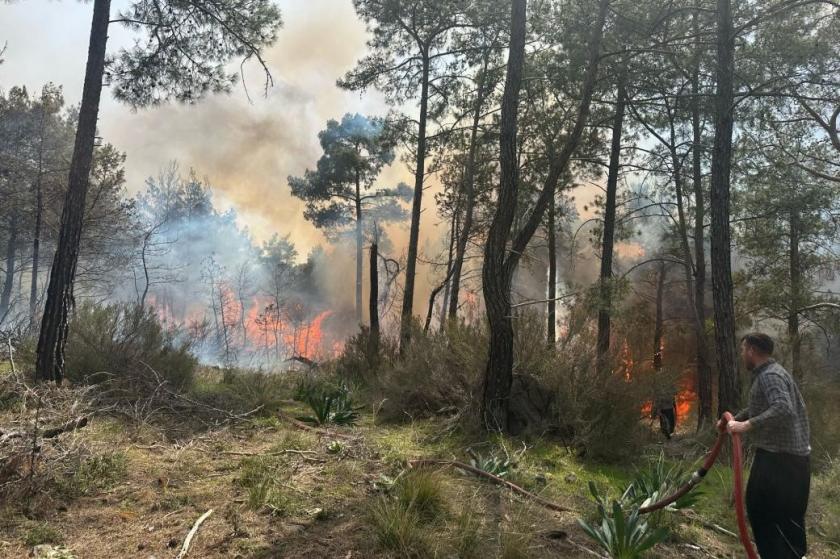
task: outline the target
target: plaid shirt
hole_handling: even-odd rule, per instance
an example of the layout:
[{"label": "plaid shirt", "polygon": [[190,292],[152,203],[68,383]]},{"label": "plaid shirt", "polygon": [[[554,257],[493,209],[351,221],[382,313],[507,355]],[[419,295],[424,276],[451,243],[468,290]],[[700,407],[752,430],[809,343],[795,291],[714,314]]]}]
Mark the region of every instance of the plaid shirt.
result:
[{"label": "plaid shirt", "polygon": [[811,453],[809,423],[804,402],[795,380],[781,365],[771,359],[752,371],[752,381],[749,398],[749,407],[738,413],[735,418],[741,422],[749,418],[752,428],[749,432],[750,440],[754,446],[772,452],[778,452],[806,456]]}]

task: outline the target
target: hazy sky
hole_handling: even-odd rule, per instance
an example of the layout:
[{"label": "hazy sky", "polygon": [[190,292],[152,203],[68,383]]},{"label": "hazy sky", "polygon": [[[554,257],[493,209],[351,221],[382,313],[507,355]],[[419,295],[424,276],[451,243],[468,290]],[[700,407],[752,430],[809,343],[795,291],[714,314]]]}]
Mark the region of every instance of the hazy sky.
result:
[{"label": "hazy sky", "polygon": [[[274,233],[291,234],[303,254],[322,238],[302,217],[302,204],[288,194],[287,175],[301,174],[307,166],[312,167],[320,154],[316,135],[330,118],[339,118],[346,112],[383,114],[388,110],[380,94],[371,90],[362,95],[340,90],[334,84],[365,53],[365,25],[356,17],[351,0],[279,0],[284,22],[276,44],[265,54],[276,84],[266,97],[262,95],[262,70],[253,64],[246,67],[251,98],[250,104],[241,85],[229,95],[211,97],[194,106],[171,105],[134,112],[114,100],[107,88],[103,93],[99,124],[102,137],[127,153],[127,188],[133,193],[141,188],[146,177],[156,174],[169,160],[177,159],[186,174],[190,166],[213,184],[217,202],[237,209],[242,223],[247,224],[259,241]],[[22,84],[36,92],[48,80],[63,86],[68,103],[78,103],[81,96],[92,4],[75,1],[19,0],[11,4],[0,3],[0,46],[6,42],[5,64],[0,65],[0,89]],[[112,26],[109,38],[109,52],[132,42],[132,36],[119,26]],[[398,163],[381,177],[383,185],[409,179],[404,166]],[[113,0],[112,15],[128,2]],[[429,195],[425,207],[435,203]]]}]

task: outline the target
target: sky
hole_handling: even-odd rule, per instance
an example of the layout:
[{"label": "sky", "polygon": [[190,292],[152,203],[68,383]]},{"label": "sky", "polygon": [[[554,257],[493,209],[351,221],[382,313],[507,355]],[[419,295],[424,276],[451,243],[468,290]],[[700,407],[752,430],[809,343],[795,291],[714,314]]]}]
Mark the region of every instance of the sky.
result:
[{"label": "sky", "polygon": [[[214,186],[215,200],[224,209],[235,207],[241,224],[247,226],[257,241],[267,240],[273,233],[290,234],[303,256],[324,238],[303,217],[303,204],[289,194],[287,176],[302,174],[307,167],[313,167],[320,155],[317,134],[331,118],[340,118],[346,111],[383,116],[388,108],[381,94],[370,90],[363,94],[340,90],[334,83],[365,54],[365,25],[356,17],[351,0],[278,0],[284,22],[276,43],[264,54],[276,85],[263,96],[261,69],[253,63],[245,67],[251,100],[239,84],[229,95],[214,95],[193,106],[172,104],[135,112],[114,100],[107,88],[103,93],[99,124],[101,137],[126,153],[127,188],[131,194],[142,189],[146,177],[155,176],[168,162],[176,159],[185,174],[191,167]],[[92,4],[75,1],[18,0],[10,4],[0,2],[0,47],[6,43],[5,63],[0,66],[0,89],[24,84],[33,92],[49,81],[63,86],[67,103],[76,105],[81,97]],[[381,186],[391,186],[402,180],[413,183],[405,166],[398,162],[380,177]],[[134,36],[115,24],[109,33],[109,52],[131,44]],[[129,3],[123,0],[112,1],[112,15]],[[424,207],[435,203],[430,195]]]}]

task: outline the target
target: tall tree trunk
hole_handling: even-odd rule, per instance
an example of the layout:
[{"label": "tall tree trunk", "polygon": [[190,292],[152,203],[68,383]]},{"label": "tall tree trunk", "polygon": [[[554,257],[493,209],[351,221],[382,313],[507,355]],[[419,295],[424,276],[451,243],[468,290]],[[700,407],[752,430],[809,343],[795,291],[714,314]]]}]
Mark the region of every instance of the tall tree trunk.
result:
[{"label": "tall tree trunk", "polygon": [[595,86],[600,55],[600,46],[609,0],[600,0],[598,18],[594,24],[578,110],[573,128],[559,153],[554,157],[542,190],[530,215],[512,241],[509,251],[507,245],[516,211],[518,176],[516,149],[517,110],[524,60],[525,18],[525,0],[513,0],[512,32],[504,94],[502,100],[500,131],[500,187],[495,211],[485,247],[482,274],[484,296],[490,330],[490,347],[483,388],[481,415],[485,428],[506,430],[510,391],[513,375],[513,331],[510,298],[511,283],[520,258],[543,219],[545,211],[555,195],[557,184],[579,144],[589,115],[592,96]]},{"label": "tall tree trunk", "polygon": [[547,341],[550,348],[554,348],[556,341],[556,285],[557,281],[556,226],[556,202],[553,200],[548,210],[548,259],[549,267],[547,297],[548,302],[547,325]]},{"label": "tall tree trunk", "polygon": [[356,272],[355,299],[356,321],[357,325],[362,324],[363,318],[362,308],[363,304],[363,232],[362,209],[359,171],[357,169],[355,179],[355,203],[356,225],[355,230],[356,252]]},{"label": "tall tree trunk", "polygon": [[5,269],[3,289],[0,295],[0,324],[6,319],[11,309],[11,297],[14,285],[17,248],[19,231],[17,210],[13,209],[10,217],[9,228],[9,235],[7,241],[5,260]]},{"label": "tall tree trunk", "polygon": [[448,307],[450,300],[450,295],[452,287],[452,283],[451,279],[454,272],[455,247],[458,245],[461,233],[459,221],[460,207],[460,203],[458,203],[453,214],[450,226],[450,236],[446,268],[448,281],[445,284],[442,305],[440,315],[440,330],[445,329],[448,313]]},{"label": "tall tree trunk", "polygon": [[481,415],[484,426],[489,430],[507,431],[510,388],[512,383],[513,350],[513,330],[511,318],[510,291],[512,273],[505,264],[506,246],[514,216],[518,177],[518,169],[516,148],[518,119],[518,106],[524,66],[526,22],[526,0],[512,0],[510,41],[505,84],[501,106],[500,135],[500,171],[501,177],[496,212],[490,227],[484,253],[483,278],[483,291],[488,320],[490,325],[489,356],[484,382],[481,406]]},{"label": "tall tree trunk", "polygon": [[695,331],[697,391],[699,403],[697,427],[698,431],[711,421],[713,402],[712,370],[708,355],[708,342],[705,330],[706,318],[705,296],[706,272],[705,247],[705,198],[702,180],[702,142],[700,97],[700,63],[703,47],[701,42],[699,20],[699,4],[695,4],[692,22],[693,32],[695,36],[694,56],[691,80],[691,95],[690,106],[692,122],[692,176],[694,196],[694,296],[695,314],[697,326]]},{"label": "tall tree trunk", "polygon": [[791,372],[797,380],[802,380],[801,357],[801,343],[799,331],[799,310],[802,306],[801,286],[802,280],[800,255],[799,251],[801,226],[798,208],[793,207],[790,212],[789,248],[790,296],[788,323],[788,335],[791,351]]},{"label": "tall tree trunk", "polygon": [[486,90],[488,58],[489,54],[485,53],[484,64],[478,83],[477,94],[473,110],[473,118],[470,133],[470,142],[464,178],[465,205],[463,225],[460,230],[453,266],[448,308],[449,319],[453,320],[457,319],[460,291],[460,283],[466,251],[472,229],[475,200],[475,171],[478,141],[478,132],[481,118],[482,110],[487,94]]},{"label": "tall tree trunk", "polygon": [[660,261],[657,279],[656,301],[654,333],[653,356],[654,371],[659,372],[662,368],[662,353],[664,329],[663,310],[663,303],[667,270],[665,261]]},{"label": "tall tree trunk", "polygon": [[400,355],[404,354],[410,341],[412,324],[416,266],[418,251],[420,222],[421,216],[423,187],[425,175],[426,135],[428,105],[430,61],[429,56],[429,45],[422,45],[421,91],[414,192],[408,251],[400,328],[400,344],[399,349]]},{"label": "tall tree trunk", "polygon": [[734,99],[734,34],[731,9],[731,0],[717,0],[717,91],[715,97],[715,133],[711,174],[711,250],[716,352],[719,379],[718,392],[718,416],[725,411],[739,409],[741,400],[741,388],[736,355],[733,290],[731,270],[730,223],[730,174],[731,170]]},{"label": "tall tree trunk", "polygon": [[40,246],[43,215],[43,161],[46,130],[46,107],[42,107],[39,136],[38,162],[36,179],[34,185],[34,220],[32,250],[32,262],[30,278],[29,317],[29,331],[34,332],[36,324],[38,291],[38,282],[40,258]]},{"label": "tall tree trunk", "polygon": [[610,342],[612,296],[612,263],[613,259],[616,210],[617,186],[620,164],[622,130],[626,103],[624,76],[620,76],[617,88],[617,103],[613,121],[611,147],[606,190],[599,285],[599,301],[597,343],[597,370],[604,370],[607,364]]},{"label": "tall tree trunk", "polygon": [[62,214],[57,250],[53,261],[37,349],[36,376],[39,380],[61,382],[64,376],[64,351],[68,327],[68,315],[73,302],[73,288],[79,252],[86,197],[94,150],[95,137],[104,68],[110,7],[110,0],[94,0],[94,4],[86,72],[66,197]]},{"label": "tall tree trunk", "polygon": [[378,306],[379,291],[378,276],[378,239],[375,236],[370,248],[369,275],[370,286],[369,299],[370,331],[370,339],[371,355],[377,355],[379,350],[380,328]]}]

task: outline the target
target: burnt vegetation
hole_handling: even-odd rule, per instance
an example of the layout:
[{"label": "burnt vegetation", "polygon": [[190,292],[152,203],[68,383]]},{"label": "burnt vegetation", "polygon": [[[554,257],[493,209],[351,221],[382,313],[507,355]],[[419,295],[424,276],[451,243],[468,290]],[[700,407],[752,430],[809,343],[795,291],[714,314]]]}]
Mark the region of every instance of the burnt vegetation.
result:
[{"label": "burnt vegetation", "polygon": [[[295,130],[297,144],[245,147],[303,152],[296,168],[283,169],[262,205],[289,205],[305,224],[268,223],[231,193],[252,188],[175,161],[157,161],[138,184],[131,150],[123,151],[96,128],[120,107],[153,112],[170,102],[189,106],[247,96],[249,112],[275,92],[275,42],[283,33],[280,7],[270,0],[135,0],[119,7],[99,0],[75,7],[92,15],[85,71],[72,91],[50,82],[35,92],[4,71],[22,52],[0,40],[0,351],[0,557],[175,557],[724,557],[741,552],[734,526],[732,471],[719,467],[702,489],[649,516],[642,509],[685,483],[713,440],[716,417],[744,407],[750,382],[736,355],[739,334],[759,328],[776,339],[775,357],[795,376],[809,408],[814,469],[808,557],[836,557],[840,550],[838,490],[840,367],[840,163],[840,7],[833,1],[626,0],[352,0],[359,27],[358,61],[335,75],[333,96],[349,107],[362,95],[370,115],[339,106],[312,130]],[[248,90],[248,69],[258,69],[263,98]],[[101,113],[105,93],[117,103]]]}]

